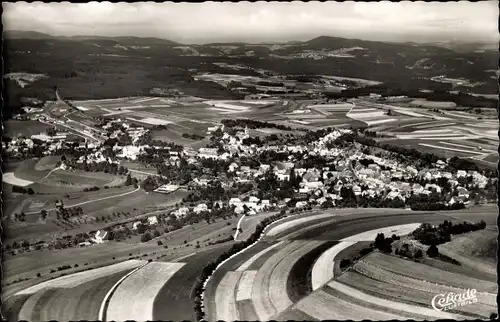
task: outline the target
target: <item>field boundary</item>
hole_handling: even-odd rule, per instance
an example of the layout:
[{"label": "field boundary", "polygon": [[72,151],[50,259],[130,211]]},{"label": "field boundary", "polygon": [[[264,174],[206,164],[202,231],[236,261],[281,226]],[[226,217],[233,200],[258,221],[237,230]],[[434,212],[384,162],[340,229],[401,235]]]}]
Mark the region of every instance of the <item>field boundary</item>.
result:
[{"label": "field boundary", "polygon": [[106,321],[106,313],[109,302],[112,296],[118,287],[122,284],[124,280],[148,264],[148,262],[147,262],[142,265],[127,274],[120,279],[108,292],[104,298],[99,312],[99,320],[102,321]]}]

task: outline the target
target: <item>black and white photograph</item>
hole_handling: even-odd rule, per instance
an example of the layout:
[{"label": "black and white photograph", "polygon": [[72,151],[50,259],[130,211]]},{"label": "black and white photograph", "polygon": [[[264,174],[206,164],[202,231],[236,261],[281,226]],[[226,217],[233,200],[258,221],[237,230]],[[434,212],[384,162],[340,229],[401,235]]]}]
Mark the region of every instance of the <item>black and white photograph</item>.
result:
[{"label": "black and white photograph", "polygon": [[2,217],[2,253],[1,318],[10,321],[182,321],[461,320],[497,320],[497,243],[499,139],[499,1],[413,2],[296,2],[43,2],[2,2]]}]

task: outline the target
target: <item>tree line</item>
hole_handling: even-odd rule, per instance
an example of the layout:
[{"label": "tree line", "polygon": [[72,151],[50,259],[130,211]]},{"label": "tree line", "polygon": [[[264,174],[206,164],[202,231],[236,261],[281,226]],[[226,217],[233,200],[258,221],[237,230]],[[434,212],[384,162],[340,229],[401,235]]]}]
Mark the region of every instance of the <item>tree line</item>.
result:
[{"label": "tree line", "polygon": [[247,127],[251,129],[269,128],[273,128],[286,131],[291,131],[292,129],[291,127],[279,124],[269,123],[269,122],[247,119],[224,119],[220,121],[222,122],[221,123],[228,127]]},{"label": "tree line", "polygon": [[435,246],[451,241],[451,235],[457,235],[479,230],[482,230],[486,228],[486,222],[483,220],[477,223],[472,223],[464,221],[463,223],[454,224],[450,221],[445,220],[444,222],[439,224],[438,226],[434,226],[428,223],[424,223],[418,228],[411,233],[414,238],[420,242],[425,245],[435,245]]}]

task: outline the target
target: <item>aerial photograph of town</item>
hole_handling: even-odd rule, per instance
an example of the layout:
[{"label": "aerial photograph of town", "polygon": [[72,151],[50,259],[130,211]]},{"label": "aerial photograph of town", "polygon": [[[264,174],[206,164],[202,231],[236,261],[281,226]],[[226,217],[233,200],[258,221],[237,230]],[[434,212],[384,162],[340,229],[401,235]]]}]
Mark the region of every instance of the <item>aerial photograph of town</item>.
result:
[{"label": "aerial photograph of town", "polygon": [[499,126],[498,1],[461,2],[322,2],[75,3],[3,2],[2,152],[2,274],[1,317],[9,321],[175,321],[466,320],[497,320],[497,277]]}]

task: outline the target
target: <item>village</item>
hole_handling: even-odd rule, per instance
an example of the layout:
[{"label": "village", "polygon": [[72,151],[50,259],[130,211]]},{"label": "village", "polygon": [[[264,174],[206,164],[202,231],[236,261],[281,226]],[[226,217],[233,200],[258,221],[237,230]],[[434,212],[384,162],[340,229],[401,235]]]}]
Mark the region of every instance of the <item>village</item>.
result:
[{"label": "village", "polygon": [[[250,136],[248,129],[225,128],[224,124],[207,129],[207,136],[211,136],[212,145],[195,150],[189,147],[172,149],[170,145],[152,146],[143,143],[151,129],[129,124],[118,119],[110,121],[102,126],[103,131],[108,131],[108,141],[98,146],[91,143],[74,143],[65,141],[65,133],[38,134],[28,138],[13,139],[6,148],[7,153],[21,154],[38,149],[44,155],[58,155],[72,148],[73,158],[68,157],[58,166],[62,169],[80,168],[84,164],[103,164],[119,166],[123,161],[147,163],[150,157],[179,173],[185,165],[202,173],[187,182],[158,173],[150,175],[140,183],[142,188],[150,193],[171,193],[185,188],[191,193],[176,209],[167,214],[151,216],[132,223],[130,229],[136,232],[141,226],[153,229],[159,222],[166,223],[170,218],[188,224],[191,218],[210,218],[210,213],[220,209],[238,216],[255,215],[261,212],[285,207],[299,209],[311,207],[331,208],[336,207],[385,207],[421,210],[422,204],[439,209],[460,209],[472,204],[485,202],[488,198],[483,193],[486,187],[494,185],[492,179],[477,171],[452,169],[447,162],[440,159],[430,167],[418,169],[410,162],[399,162],[382,154],[364,153],[362,145],[336,146],[335,142],[352,133],[349,129],[334,129],[318,139],[306,144],[293,142],[279,145],[262,145],[248,144]],[[90,239],[77,245],[84,246],[109,240],[109,229],[90,233]],[[262,155],[267,155],[268,163],[258,162]],[[213,168],[220,168],[224,173],[214,175]],[[222,192],[216,195],[209,191],[218,189]],[[310,166],[300,166],[306,163]]]}]

